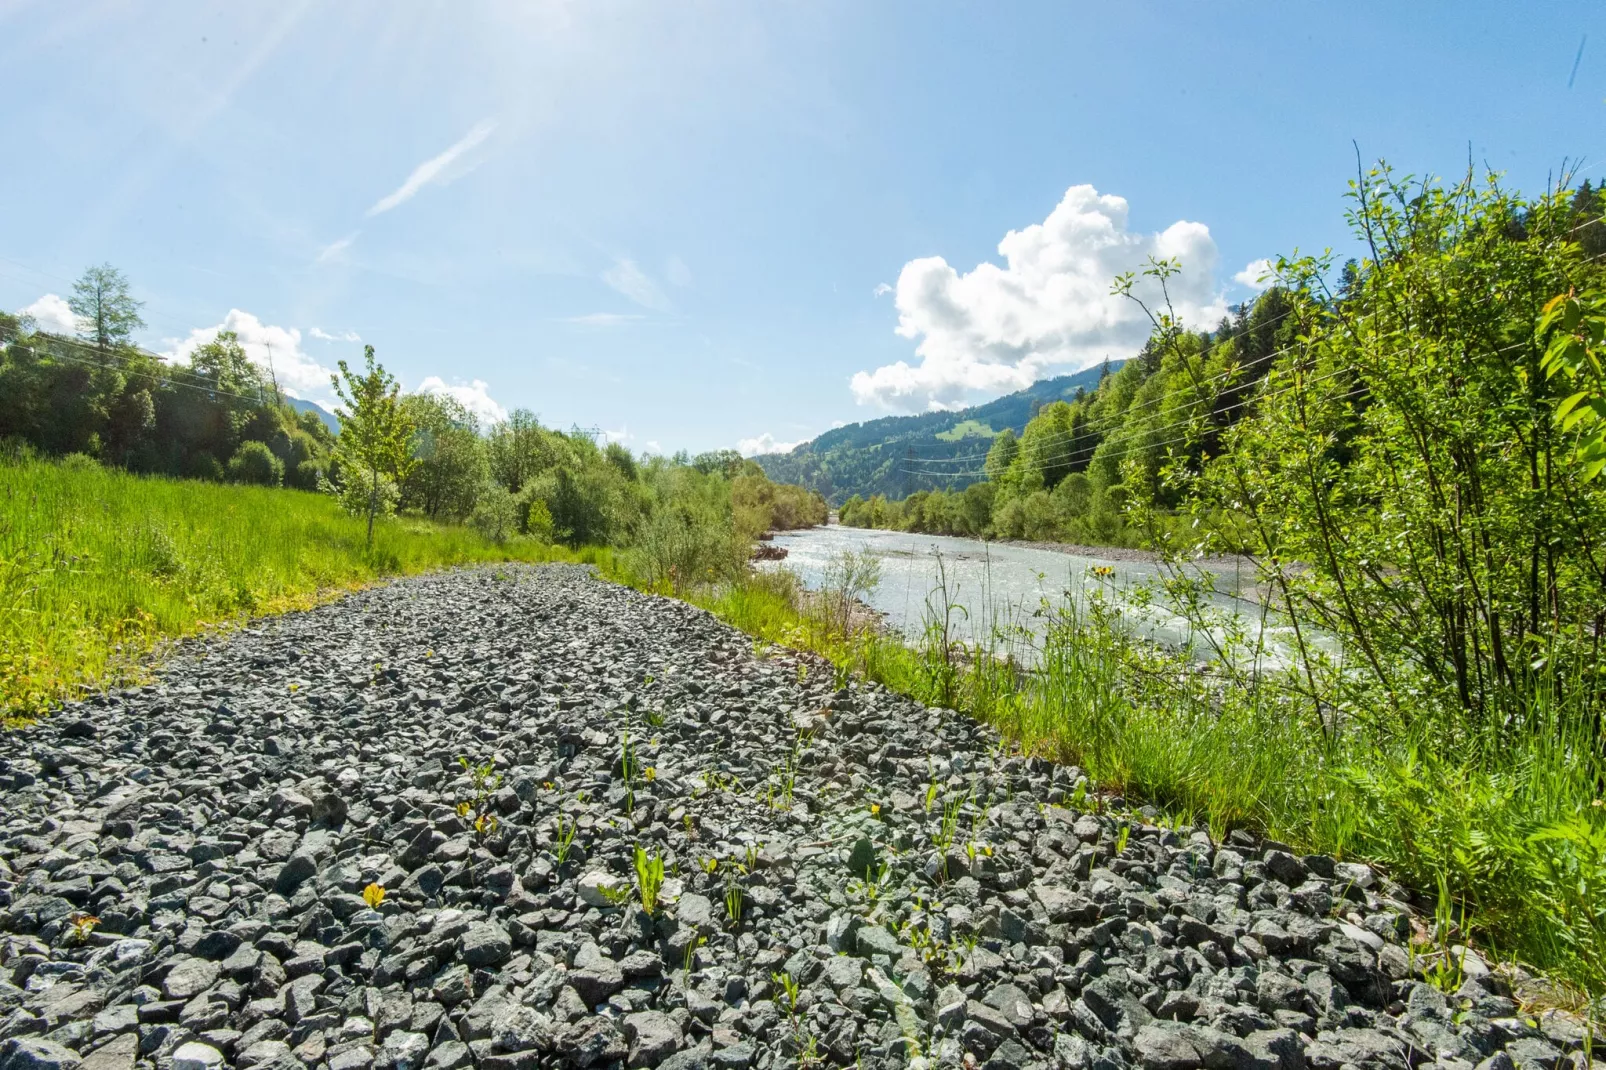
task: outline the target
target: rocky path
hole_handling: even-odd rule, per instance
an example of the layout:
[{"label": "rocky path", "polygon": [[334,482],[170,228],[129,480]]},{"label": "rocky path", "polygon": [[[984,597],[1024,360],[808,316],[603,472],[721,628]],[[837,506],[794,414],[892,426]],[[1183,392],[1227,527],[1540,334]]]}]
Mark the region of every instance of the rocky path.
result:
[{"label": "rocky path", "polygon": [[1007,756],[985,728],[870,687],[839,688],[828,665],[780,651],[757,657],[751,641],[695,608],[610,586],[575,568],[472,570],[404,581],[185,649],[155,685],[95,699],[0,742],[0,1070],[203,1070],[222,1065],[280,1070],[521,1070],[544,1066],[775,1067],[791,1065],[1228,1068],[1582,1065],[1581,1036],[1559,1019],[1531,1024],[1480,970],[1451,997],[1413,979],[1400,893],[1370,871],[1236,836],[1228,843],[1082,810],[1077,771]]}]

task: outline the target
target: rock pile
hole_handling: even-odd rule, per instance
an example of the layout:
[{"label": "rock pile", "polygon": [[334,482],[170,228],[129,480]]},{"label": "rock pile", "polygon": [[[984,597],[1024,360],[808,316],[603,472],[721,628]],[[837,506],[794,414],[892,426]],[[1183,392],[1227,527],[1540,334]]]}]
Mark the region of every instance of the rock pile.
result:
[{"label": "rock pile", "polygon": [[547,1066],[776,1067],[793,1065],[1214,1068],[1583,1066],[1585,1037],[1561,1019],[1528,1020],[1471,955],[1464,985],[1448,995],[1416,978],[1403,893],[1369,870],[1235,835],[1226,843],[1090,808],[1078,771],[1009,755],[985,727],[865,685],[842,686],[824,662],[765,650],[695,608],[608,585],[573,567],[472,569],[400,582],[186,648],[151,686],[98,696],[0,743],[0,1070],[212,1070],[224,1066],[270,1070],[525,1070]]}]

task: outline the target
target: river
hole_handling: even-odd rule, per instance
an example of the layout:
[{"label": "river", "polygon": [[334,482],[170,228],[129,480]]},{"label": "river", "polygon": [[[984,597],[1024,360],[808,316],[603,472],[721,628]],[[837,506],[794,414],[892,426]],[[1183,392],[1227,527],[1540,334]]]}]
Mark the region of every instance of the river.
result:
[{"label": "river", "polygon": [[[1045,623],[1034,614],[1046,597],[1051,605],[1088,594],[1096,586],[1114,594],[1145,586],[1155,589],[1165,573],[1155,561],[1092,557],[1021,545],[992,543],[973,539],[831,525],[775,535],[774,545],[787,549],[787,557],[773,566],[790,568],[811,588],[820,588],[828,561],[845,550],[869,552],[881,563],[881,581],[863,600],[885,616],[887,625],[910,638],[921,633],[930,607],[940,607],[942,579],[945,575],[948,599],[964,611],[955,616],[960,638],[972,642],[986,639],[998,628],[1017,624],[1040,636]],[[1248,623],[1258,618],[1258,607],[1236,597],[1254,581],[1250,566],[1235,563],[1214,569],[1218,593],[1213,600],[1222,610],[1243,615]],[[1186,621],[1171,612],[1150,606],[1138,628],[1163,643],[1186,643],[1191,632]]]}]

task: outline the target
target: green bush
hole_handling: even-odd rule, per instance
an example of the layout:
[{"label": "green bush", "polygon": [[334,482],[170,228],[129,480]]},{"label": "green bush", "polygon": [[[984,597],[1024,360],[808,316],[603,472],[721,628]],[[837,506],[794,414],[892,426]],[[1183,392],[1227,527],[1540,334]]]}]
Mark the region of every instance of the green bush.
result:
[{"label": "green bush", "polygon": [[278,486],[282,484],[284,475],[284,464],[269,448],[265,443],[257,441],[247,441],[241,444],[229,461],[227,472],[229,481],[265,486]]}]

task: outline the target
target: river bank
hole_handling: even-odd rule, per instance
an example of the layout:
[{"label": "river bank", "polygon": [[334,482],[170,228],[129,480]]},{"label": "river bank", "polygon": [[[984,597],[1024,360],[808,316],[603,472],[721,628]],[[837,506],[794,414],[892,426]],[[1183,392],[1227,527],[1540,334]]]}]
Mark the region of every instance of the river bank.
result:
[{"label": "river bank", "polygon": [[805,1061],[858,1066],[1141,1067],[1469,1066],[1501,1051],[1546,1066],[1588,1042],[1566,1019],[1525,1020],[1474,955],[1454,1003],[1413,976],[1432,961],[1405,944],[1412,922],[1406,893],[1373,871],[1236,833],[1225,843],[1086,796],[1079,770],[1012,755],[991,728],[863,682],[840,688],[827,662],[782,650],[756,657],[750,639],[695,607],[599,581],[581,568],[503,566],[400,581],[182,648],[149,686],[95,697],[14,735],[0,771],[0,922],[5,1065],[94,1070],[203,1066],[522,1070],[546,1066],[777,1067]]}]

